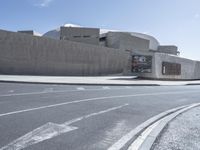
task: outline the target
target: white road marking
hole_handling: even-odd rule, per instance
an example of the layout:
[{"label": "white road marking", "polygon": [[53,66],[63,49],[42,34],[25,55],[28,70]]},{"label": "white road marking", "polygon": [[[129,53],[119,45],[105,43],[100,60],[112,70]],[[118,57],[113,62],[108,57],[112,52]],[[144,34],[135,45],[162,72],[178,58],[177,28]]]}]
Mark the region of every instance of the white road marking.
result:
[{"label": "white road marking", "polygon": [[77,127],[73,127],[69,126],[61,125],[49,122],[49,123],[46,124],[32,131],[21,137],[17,139],[5,146],[1,148],[0,149],[1,150],[20,150],[32,145],[54,137],[59,135],[63,133],[69,132],[73,130],[77,129]]},{"label": "white road marking", "polygon": [[78,129],[78,127],[68,126],[71,124],[82,120],[85,119],[95,116],[113,111],[129,105],[130,104],[126,104],[115,107],[114,107],[104,110],[94,113],[77,118],[73,119],[62,124],[51,123],[51,122],[48,123],[32,131],[17,139],[5,146],[0,149],[1,150],[9,150],[13,149],[16,150],[20,150],[25,148],[31,145],[50,139],[54,137],[70,131]]},{"label": "white road marking", "polygon": [[131,89],[133,87],[129,86],[124,87],[127,89]]},{"label": "white road marking", "polygon": [[[134,150],[147,149],[151,149],[152,146],[156,138],[170,121],[179,115],[190,109],[191,109],[200,105],[200,103],[196,103],[192,104],[188,105],[190,106],[183,107],[183,108],[171,113],[166,116],[165,116],[154,123],[145,129],[140,135],[131,145],[128,150]],[[144,141],[145,142],[149,143],[147,145],[143,145]],[[154,131],[158,131],[155,135],[155,133],[153,134],[152,132]],[[153,140],[152,138],[153,136]]]},{"label": "white road marking", "polygon": [[83,87],[77,87],[77,90],[85,90],[85,88]]},{"label": "white road marking", "polygon": [[[51,93],[57,93],[52,91],[52,92],[47,91],[49,92],[43,91],[40,92],[36,92],[22,93],[18,93],[8,94],[0,95],[0,97],[4,97],[15,96],[19,96],[32,95],[44,94]],[[59,92],[66,92],[64,91],[56,91]]]},{"label": "white road marking", "polygon": [[[69,92],[73,92],[88,91],[101,91],[105,89],[86,89],[84,90],[63,90],[55,91],[57,90],[52,91],[48,91],[34,92],[22,93],[18,93],[6,94],[0,95],[0,97],[4,97],[15,96],[19,96],[34,95],[44,94],[55,93],[60,93]],[[122,90],[125,88],[113,88],[115,89],[110,89],[113,90]]]},{"label": "white road marking", "polygon": [[161,121],[165,119],[167,115],[173,114],[179,112],[180,114],[180,110],[182,112],[189,109],[197,106],[200,105],[200,103],[196,103],[194,104],[187,106],[189,105],[187,105],[174,108],[161,113],[149,119],[138,126],[129,132],[125,135],[121,137],[118,141],[108,148],[108,150],[119,150],[123,149],[123,148],[130,140],[138,135],[142,130],[143,129],[148,128],[149,125],[154,124],[154,122],[158,122],[159,120]]},{"label": "white road marking", "polygon": [[162,120],[160,120],[156,122],[150,126],[146,129],[144,129],[146,130],[142,132],[140,136],[139,134],[139,136],[131,145],[128,149],[129,150],[139,150],[139,149],[143,143],[144,141],[151,132],[153,130],[154,130],[161,121]]},{"label": "white road marking", "polygon": [[14,92],[14,90],[10,90],[7,92],[12,93]]},{"label": "white road marking", "polygon": [[91,145],[89,149],[107,149],[107,147],[114,143],[117,139],[132,129],[128,126],[127,125],[126,120],[121,120],[114,124],[116,125],[114,126],[110,129],[105,131],[104,133],[103,131],[103,139],[98,141],[96,144],[96,142]]},{"label": "white road marking", "polygon": [[126,104],[115,107],[114,107],[104,110],[94,113],[92,113],[88,115],[83,116],[75,119],[73,119],[69,121],[64,123],[65,125],[69,125],[78,121],[89,118],[95,116],[105,113],[115,110],[116,110],[129,105],[127,102]]},{"label": "white road marking", "polygon": [[102,89],[106,89],[104,90],[109,89],[110,89],[110,87],[104,86],[106,87],[102,87]]},{"label": "white road marking", "polygon": [[5,116],[21,113],[33,111],[43,109],[56,107],[66,105],[79,103],[84,102],[94,101],[106,99],[121,98],[135,97],[146,96],[154,96],[170,94],[177,94],[194,93],[199,93],[199,91],[183,91],[179,92],[166,92],[150,93],[135,94],[131,95],[122,95],[114,96],[102,97],[90,98],[86,99],[76,100],[73,101],[60,103],[49,105],[38,107],[36,107],[28,109],[20,110],[6,113],[0,114],[0,117]]}]

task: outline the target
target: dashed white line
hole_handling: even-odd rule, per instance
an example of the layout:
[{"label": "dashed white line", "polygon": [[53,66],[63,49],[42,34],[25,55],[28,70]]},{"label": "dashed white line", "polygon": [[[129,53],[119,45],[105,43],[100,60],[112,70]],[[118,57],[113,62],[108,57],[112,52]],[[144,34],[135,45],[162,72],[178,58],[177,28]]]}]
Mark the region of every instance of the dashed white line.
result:
[{"label": "dashed white line", "polygon": [[73,104],[84,102],[94,101],[99,100],[107,99],[120,98],[137,97],[144,96],[154,96],[159,95],[174,94],[191,93],[199,93],[199,91],[182,91],[180,92],[166,92],[150,93],[135,94],[131,95],[122,95],[114,96],[102,97],[90,98],[86,99],[76,100],[68,102],[58,103],[50,105],[43,106],[39,107],[36,107],[28,109],[20,110],[6,113],[0,114],[0,117],[5,116],[17,114],[27,112],[38,110],[49,108],[57,107],[59,106]]},{"label": "dashed white line", "polygon": [[106,89],[104,90],[109,89],[110,89],[110,87],[104,86],[106,87],[102,87],[102,89]]},{"label": "dashed white line", "polygon": [[[73,92],[88,91],[101,91],[105,89],[100,88],[102,89],[86,89],[80,88],[82,89],[70,90],[59,90],[55,91],[57,90],[52,91],[54,90],[48,91],[50,90],[46,91],[36,92],[20,93],[13,93],[0,95],[0,97],[4,97],[15,96],[19,96],[34,95],[46,94],[55,93],[60,93],[69,92]],[[112,90],[122,90],[126,88],[112,88],[114,89],[109,89]]]},{"label": "dashed white line", "polygon": [[124,87],[127,89],[131,89],[133,87],[129,86]]},{"label": "dashed white line", "polygon": [[77,87],[77,90],[85,90],[85,88],[83,87]]},{"label": "dashed white line", "polygon": [[1,148],[0,150],[9,150],[11,149],[20,150],[32,145],[52,138],[59,135],[78,129],[78,127],[68,126],[71,124],[82,120],[85,119],[95,116],[110,112],[111,111],[113,111],[129,105],[130,104],[125,104],[123,105],[122,105],[97,112],[77,118],[73,119],[62,124],[51,123],[51,122],[48,123],[34,130],[19,138],[15,140],[9,144]]}]

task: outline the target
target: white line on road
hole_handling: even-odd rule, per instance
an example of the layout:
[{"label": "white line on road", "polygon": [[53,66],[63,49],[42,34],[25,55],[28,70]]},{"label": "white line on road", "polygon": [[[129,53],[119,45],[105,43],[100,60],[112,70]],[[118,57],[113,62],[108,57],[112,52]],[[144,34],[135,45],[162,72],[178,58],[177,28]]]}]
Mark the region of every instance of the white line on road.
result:
[{"label": "white line on road", "polygon": [[126,86],[125,88],[129,89],[133,88],[131,86]]},{"label": "white line on road", "polygon": [[9,144],[1,148],[0,150],[9,150],[13,149],[16,150],[20,150],[32,145],[52,138],[56,136],[60,135],[64,133],[70,132],[70,131],[78,129],[78,127],[68,126],[71,124],[82,120],[85,119],[95,116],[110,112],[111,111],[117,110],[129,105],[130,104],[126,104],[122,105],[97,112],[77,118],[73,119],[62,124],[51,123],[51,122],[48,123],[30,132],[19,138],[15,140]]},{"label": "white line on road", "polygon": [[27,109],[15,111],[6,113],[0,114],[0,117],[5,116],[27,112],[38,110],[49,108],[50,108],[66,105],[79,103],[84,102],[94,101],[106,99],[121,98],[135,97],[146,96],[154,96],[170,94],[177,94],[194,93],[199,93],[199,91],[182,91],[180,92],[166,92],[150,93],[144,93],[140,94],[126,95],[111,96],[105,97],[100,97],[85,99],[77,100],[68,102],[60,103],[49,105],[38,107]]},{"label": "white line on road", "polygon": [[139,149],[143,143],[144,141],[151,132],[151,131],[155,129],[161,121],[160,119],[159,121],[158,121],[150,126],[143,132],[142,133],[131,145],[128,149],[129,150],[139,150]]},{"label": "white line on road", "polygon": [[105,86],[101,88],[104,89],[107,90],[105,89],[110,89],[110,87]]},{"label": "white line on road", "polygon": [[[157,115],[149,119],[138,126],[129,132],[125,135],[123,136],[115,143],[110,147],[109,146],[108,150],[119,150],[124,149],[129,142],[131,142],[131,139],[136,138],[136,140],[138,139],[137,136],[141,134],[141,132],[146,134],[143,134],[142,133],[142,137],[138,137],[141,139],[145,139],[144,138],[148,132],[149,133],[152,131],[149,131],[155,127],[166,118],[170,117],[171,115],[175,117],[176,115],[181,113],[192,108],[200,105],[200,103],[194,103],[196,104],[192,104],[178,107],[168,110]],[[145,140],[140,140],[135,143],[137,147],[143,145],[139,143],[142,142]],[[156,125],[154,126],[150,126],[154,124]],[[159,122],[157,125],[156,122]],[[152,143],[152,138],[151,141]],[[144,132],[143,130],[144,128]],[[149,127],[151,128],[148,128]],[[148,130],[145,130],[146,129]]]},{"label": "white line on road", "polygon": [[[71,92],[75,92],[88,91],[101,91],[105,89],[87,89],[81,90],[83,89],[79,90],[81,89],[77,90],[79,89],[75,90],[63,90],[55,91],[57,90],[52,91],[54,90],[50,91],[46,91],[36,92],[20,93],[16,93],[6,94],[0,95],[0,97],[4,97],[15,96],[19,96],[34,95],[44,94],[57,93]],[[126,88],[112,88],[114,89],[110,89],[113,90],[122,90]]]},{"label": "white line on road", "polygon": [[77,87],[77,90],[85,90],[85,88],[83,87]]}]

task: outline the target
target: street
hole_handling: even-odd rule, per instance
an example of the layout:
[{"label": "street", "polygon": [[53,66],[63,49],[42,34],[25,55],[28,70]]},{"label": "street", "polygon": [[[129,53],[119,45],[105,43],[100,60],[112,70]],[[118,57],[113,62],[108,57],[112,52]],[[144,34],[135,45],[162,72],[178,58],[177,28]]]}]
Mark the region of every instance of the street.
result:
[{"label": "street", "polygon": [[104,150],[109,148],[119,140],[119,139],[145,121],[154,116],[167,110],[180,106],[200,102],[200,86],[116,86],[94,86],[43,84],[31,84],[9,83],[2,83],[0,85],[0,150],[13,148],[32,150],[89,150]]}]

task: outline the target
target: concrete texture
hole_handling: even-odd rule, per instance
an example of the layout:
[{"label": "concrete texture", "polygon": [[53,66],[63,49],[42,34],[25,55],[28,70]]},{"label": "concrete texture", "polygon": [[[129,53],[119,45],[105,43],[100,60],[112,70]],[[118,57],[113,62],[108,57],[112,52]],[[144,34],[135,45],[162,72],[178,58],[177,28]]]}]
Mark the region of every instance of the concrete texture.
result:
[{"label": "concrete texture", "polygon": [[169,45],[160,45],[162,46],[158,46],[158,52],[170,54],[174,55],[178,55],[179,54],[178,49],[178,47],[177,46]]},{"label": "concrete texture", "polygon": [[143,39],[145,39],[149,41],[149,50],[157,51],[159,45],[160,45],[157,39],[154,37],[146,34],[134,32],[128,32],[132,35]]},{"label": "concrete texture", "polygon": [[[142,73],[141,72],[140,77],[157,79],[161,79],[186,80],[196,79],[200,79],[200,62],[184,58],[179,57],[174,55],[170,55],[162,53],[149,53],[150,56],[153,56],[152,65],[152,73]],[[162,62],[167,62],[181,64],[181,74],[179,75],[163,75],[162,72]]]},{"label": "concrete texture", "polygon": [[99,35],[100,29],[96,28],[86,28],[70,27],[63,27],[63,25],[60,29],[60,39],[62,40],[66,40],[78,42],[90,44],[97,45],[99,45]]},{"label": "concrete texture", "polygon": [[99,75],[108,74],[123,73],[124,67],[127,63],[127,59],[128,55],[125,51],[109,48],[81,43],[64,40],[55,40],[47,38],[28,35],[27,34],[11,32],[0,30],[0,74],[14,74],[49,75]]},{"label": "concrete texture", "polygon": [[[92,28],[70,27],[61,27],[61,31],[59,30],[54,32],[56,37],[58,36],[63,40],[58,40],[42,37],[38,37],[22,33],[11,32],[0,30],[0,74],[32,75],[51,75],[83,76],[92,76],[116,74],[131,75],[138,76],[144,78],[171,80],[189,80],[200,79],[200,61],[196,61],[176,56],[177,52],[177,46],[160,46],[157,40],[150,36],[138,33],[118,32],[106,32],[103,37],[100,38],[100,45],[99,42],[99,29]],[[140,72],[132,74],[132,55],[143,55],[152,56],[152,67],[151,72],[147,73]],[[181,68],[178,74],[174,75],[178,67],[175,69],[169,69],[173,73],[163,74],[163,62],[167,63],[175,63]],[[59,31],[59,35],[55,33]],[[173,68],[173,64],[172,66],[167,68]]]},{"label": "concrete texture", "polygon": [[182,114],[172,121],[165,129],[160,137],[156,142],[154,145],[154,150],[196,150],[200,149],[200,118],[199,120],[200,114],[200,107],[198,107],[190,110],[189,111]]},{"label": "concrete texture", "polygon": [[121,32],[108,32],[106,35],[106,46],[112,48],[127,50],[131,50],[131,51],[135,50],[148,51],[149,49],[149,40],[144,39],[134,36],[129,33]]},{"label": "concrete texture", "polygon": [[[170,109],[184,105],[199,102],[200,93],[199,92],[200,86],[174,86],[148,87],[144,86],[140,87],[124,87],[112,86],[105,89],[103,86],[82,86],[30,84],[26,84],[0,83],[0,114],[29,109],[49,105],[55,105],[59,103],[64,103],[71,102],[71,104],[62,105],[54,107],[35,110],[2,116],[0,118],[0,148],[33,130],[44,125],[49,122],[57,124],[61,124],[67,121],[70,121],[80,117],[90,115],[91,117],[80,120],[70,125],[79,128],[74,130],[28,147],[24,150],[67,150],[107,150],[112,145],[133,129],[153,116]],[[120,108],[102,114],[98,113],[113,108],[119,107],[120,106],[124,106]],[[81,101],[79,100],[94,99],[90,101]],[[121,95],[128,96],[126,97],[115,97]],[[136,95],[131,97],[127,95]],[[129,104],[126,107],[125,104]]]}]

